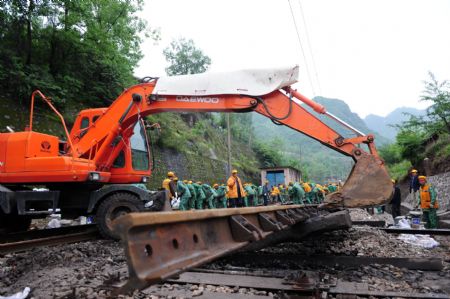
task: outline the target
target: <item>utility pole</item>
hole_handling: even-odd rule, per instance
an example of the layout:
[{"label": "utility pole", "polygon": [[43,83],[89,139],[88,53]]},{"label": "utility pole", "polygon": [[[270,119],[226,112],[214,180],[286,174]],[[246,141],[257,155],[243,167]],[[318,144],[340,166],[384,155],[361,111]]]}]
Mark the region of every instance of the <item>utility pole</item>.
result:
[{"label": "utility pole", "polygon": [[230,117],[230,113],[226,113],[227,131],[227,140],[228,158],[228,174],[225,176],[229,176],[230,175],[232,170],[231,157],[231,136]]}]

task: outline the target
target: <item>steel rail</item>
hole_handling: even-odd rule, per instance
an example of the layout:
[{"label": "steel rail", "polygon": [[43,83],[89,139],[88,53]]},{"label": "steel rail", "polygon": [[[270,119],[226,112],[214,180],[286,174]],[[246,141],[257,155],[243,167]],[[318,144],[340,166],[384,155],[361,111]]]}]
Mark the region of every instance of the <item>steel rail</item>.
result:
[{"label": "steel rail", "polygon": [[450,229],[411,229],[391,228],[379,228],[382,230],[388,233],[403,234],[416,234],[437,235],[446,235],[446,236],[450,235]]},{"label": "steel rail", "polygon": [[72,243],[95,239],[99,237],[97,229],[95,225],[79,225],[81,226],[66,227],[51,229],[29,231],[20,233],[5,235],[0,242],[0,254],[4,254],[22,251],[38,247],[53,245]]},{"label": "steel rail", "polygon": [[240,208],[149,213],[131,213],[117,219],[113,224],[114,229],[122,239],[125,249],[129,273],[129,279],[125,285],[115,290],[114,294],[128,293],[137,289],[142,289],[153,283],[159,282],[194,267],[196,267],[249,245],[260,241],[279,231],[285,230],[294,225],[305,221],[312,216],[318,216],[316,205],[309,206],[301,205],[286,205],[284,206],[275,206]]}]

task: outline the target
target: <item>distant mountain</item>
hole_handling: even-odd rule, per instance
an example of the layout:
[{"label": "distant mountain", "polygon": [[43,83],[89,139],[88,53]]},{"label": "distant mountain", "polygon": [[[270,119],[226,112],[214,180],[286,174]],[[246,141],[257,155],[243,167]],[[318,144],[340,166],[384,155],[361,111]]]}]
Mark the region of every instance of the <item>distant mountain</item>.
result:
[{"label": "distant mountain", "polygon": [[[383,132],[379,128],[375,129],[368,127],[364,121],[356,113],[352,112],[349,106],[342,100],[338,99],[334,99],[322,97],[315,97],[313,100],[323,105],[327,110],[329,112],[340,119],[344,121],[356,129],[360,131],[365,134],[371,133],[375,135],[376,144],[379,145],[390,143],[390,140],[383,135],[378,132]],[[344,137],[351,137],[355,135],[351,130],[344,127],[338,124],[333,120],[326,116],[321,115],[317,115],[320,119],[339,133]]]},{"label": "distant mountain", "polygon": [[[326,147],[318,142],[284,126],[275,126],[269,119],[255,113],[253,115],[253,124],[256,136],[260,140],[272,140],[276,138],[281,140],[283,144],[280,144],[280,150],[287,154],[293,159],[300,161],[303,170],[306,170],[310,179],[323,182],[324,178],[329,177],[337,177],[345,179],[353,164],[352,159]],[[369,129],[365,123],[357,114],[352,112],[347,104],[343,100],[321,97],[314,97],[315,101],[325,106],[326,110],[363,133],[375,133],[377,146],[388,143],[388,139]],[[351,137],[356,135],[352,131],[340,125],[326,116],[315,113],[308,107],[304,107],[309,111],[344,137]]]},{"label": "distant mountain", "polygon": [[365,117],[364,121],[369,128],[374,130],[378,130],[383,133],[383,137],[384,136],[392,141],[395,140],[397,133],[397,129],[389,125],[396,125],[408,120],[409,116],[404,114],[411,114],[417,116],[421,116],[425,115],[426,111],[408,107],[402,107],[396,109],[390,113],[385,117],[380,116],[371,114]]}]

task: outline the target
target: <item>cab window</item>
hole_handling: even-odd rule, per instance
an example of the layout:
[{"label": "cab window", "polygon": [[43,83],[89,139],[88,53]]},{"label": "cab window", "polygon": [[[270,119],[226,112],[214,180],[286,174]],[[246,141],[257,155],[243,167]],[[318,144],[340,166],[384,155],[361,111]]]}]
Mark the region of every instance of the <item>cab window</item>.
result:
[{"label": "cab window", "polygon": [[133,132],[133,134],[130,139],[131,146],[132,160],[132,166],[134,170],[139,170],[143,171],[149,169],[149,156],[147,144],[145,136],[146,132],[140,121],[136,123]]}]

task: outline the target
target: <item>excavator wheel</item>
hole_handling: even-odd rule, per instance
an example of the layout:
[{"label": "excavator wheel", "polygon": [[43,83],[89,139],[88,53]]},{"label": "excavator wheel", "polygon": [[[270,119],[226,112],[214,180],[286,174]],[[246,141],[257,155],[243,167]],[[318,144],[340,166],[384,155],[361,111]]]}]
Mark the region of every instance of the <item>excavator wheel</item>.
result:
[{"label": "excavator wheel", "polygon": [[126,214],[133,212],[138,212],[144,210],[144,206],[143,202],[138,199],[135,195],[129,193],[119,192],[121,193],[116,193],[109,196],[102,201],[97,209],[96,218],[97,225],[101,235],[108,239],[114,239],[118,240],[119,236],[115,234],[112,230],[112,222],[117,218]]},{"label": "excavator wheel", "polygon": [[25,231],[30,227],[32,219],[28,217],[25,216],[13,215],[4,214],[4,213],[0,211],[0,233],[12,233],[16,232]]}]

